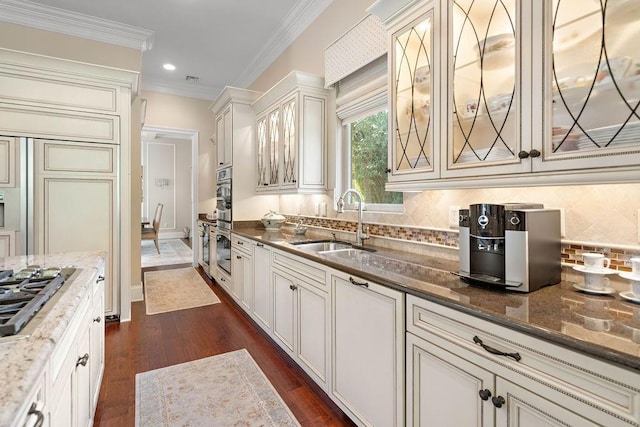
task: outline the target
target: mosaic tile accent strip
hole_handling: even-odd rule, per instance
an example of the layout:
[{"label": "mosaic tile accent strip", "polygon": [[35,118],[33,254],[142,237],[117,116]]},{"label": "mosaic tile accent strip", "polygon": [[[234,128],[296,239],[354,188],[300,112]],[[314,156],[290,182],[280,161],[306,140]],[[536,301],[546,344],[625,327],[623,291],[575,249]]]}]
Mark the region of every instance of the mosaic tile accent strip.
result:
[{"label": "mosaic tile accent strip", "polygon": [[[389,238],[425,243],[451,248],[458,248],[459,235],[456,231],[436,230],[414,227],[377,224],[373,223],[365,223],[369,228],[369,234],[374,237]],[[636,250],[616,247],[612,245],[604,245],[598,246],[577,244],[573,242],[561,242],[561,258],[563,263],[570,265],[583,265],[582,254],[588,252],[596,252],[605,254],[611,261],[611,268],[623,272],[631,272],[631,267],[629,260],[634,257],[640,257],[640,249]],[[357,227],[357,222],[339,220],[323,217],[287,216],[287,222],[294,224],[301,223],[309,226],[338,231],[355,232]]]}]

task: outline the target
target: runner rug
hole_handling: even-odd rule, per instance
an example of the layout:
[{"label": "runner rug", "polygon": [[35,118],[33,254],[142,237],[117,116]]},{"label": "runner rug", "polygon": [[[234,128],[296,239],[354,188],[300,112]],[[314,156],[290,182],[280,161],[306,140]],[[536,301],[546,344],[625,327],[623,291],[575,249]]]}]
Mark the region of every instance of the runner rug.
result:
[{"label": "runner rug", "polygon": [[141,268],[155,266],[181,264],[187,263],[192,264],[192,249],[188,246],[180,239],[159,239],[160,255],[157,251],[153,240],[143,240],[141,244]]},{"label": "runner rug", "polygon": [[142,373],[136,375],[135,422],[136,427],[181,426],[299,426],[298,422],[246,349],[235,351]]},{"label": "runner rug", "polygon": [[185,268],[144,272],[144,287],[146,314],[149,315],[219,303],[220,301],[197,271],[192,267]]}]

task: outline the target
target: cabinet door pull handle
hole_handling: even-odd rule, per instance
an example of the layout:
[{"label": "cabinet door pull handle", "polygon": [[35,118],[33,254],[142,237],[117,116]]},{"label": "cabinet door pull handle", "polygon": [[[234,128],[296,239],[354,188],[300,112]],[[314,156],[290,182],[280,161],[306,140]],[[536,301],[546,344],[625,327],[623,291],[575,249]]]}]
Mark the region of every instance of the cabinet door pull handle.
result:
[{"label": "cabinet door pull handle", "polygon": [[236,255],[236,259],[242,259],[242,256],[238,255]]},{"label": "cabinet door pull handle", "polygon": [[239,245],[243,245],[243,242],[241,241],[237,241],[238,246]]},{"label": "cabinet door pull handle", "polygon": [[102,319],[101,318],[100,316],[99,316],[95,318],[94,317],[93,322],[98,323],[100,323]]},{"label": "cabinet door pull handle", "polygon": [[256,246],[260,247],[264,247],[264,244],[260,243],[257,243]]},{"label": "cabinet door pull handle", "polygon": [[484,350],[488,352],[496,355],[510,357],[517,361],[521,361],[521,357],[518,352],[511,353],[503,352],[494,348],[484,344],[482,340],[477,336],[473,336],[473,342],[481,346]]},{"label": "cabinet door pull handle", "polygon": [[76,364],[76,368],[81,365],[84,366],[86,366],[88,362],[89,356],[88,352],[87,354],[86,352],[83,356],[78,358]]},{"label": "cabinet door pull handle", "polygon": [[298,288],[297,287],[296,285],[290,285],[289,288],[294,291]]},{"label": "cabinet door pull handle", "polygon": [[37,419],[34,425],[34,427],[42,427],[44,423],[44,414],[40,411],[37,409],[37,405],[34,401],[31,406],[28,412],[28,415],[36,415]]},{"label": "cabinet door pull handle", "polygon": [[353,284],[358,286],[367,287],[367,289],[369,285],[368,282],[359,282],[355,280],[351,277],[349,277],[349,281]]},{"label": "cabinet door pull handle", "polygon": [[491,391],[487,389],[484,389],[479,391],[479,395],[481,399],[481,400],[486,401],[492,396]]},{"label": "cabinet door pull handle", "polygon": [[501,396],[494,396],[496,397],[492,397],[492,401],[493,405],[497,408],[501,408],[506,402],[504,398]]},{"label": "cabinet door pull handle", "polygon": [[96,281],[96,283],[98,283],[105,280],[105,276],[101,275],[99,275]]},{"label": "cabinet door pull handle", "polygon": [[225,281],[224,277],[220,277],[220,281],[222,282],[226,282]]}]

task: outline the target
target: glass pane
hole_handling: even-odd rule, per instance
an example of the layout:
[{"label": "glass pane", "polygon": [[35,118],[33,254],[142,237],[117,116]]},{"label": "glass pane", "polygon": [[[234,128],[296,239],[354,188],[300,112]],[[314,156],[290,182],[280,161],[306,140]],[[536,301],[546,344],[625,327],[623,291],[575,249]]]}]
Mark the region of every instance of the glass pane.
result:
[{"label": "glass pane", "polygon": [[351,123],[349,128],[351,139],[351,188],[356,188],[364,197],[367,204],[402,203],[402,192],[387,192],[384,187],[387,181],[388,139],[388,111],[382,111]]},{"label": "glass pane", "polygon": [[452,23],[452,75],[453,135],[450,164],[461,164],[515,159],[516,147],[518,136],[517,122],[516,63],[516,0],[456,0],[451,3]]},{"label": "glass pane", "polygon": [[283,183],[291,183],[295,182],[295,155],[296,145],[295,147],[296,130],[295,115],[296,101],[292,100],[283,106],[283,174]]},{"label": "glass pane", "polygon": [[269,180],[269,184],[274,185],[278,185],[278,160],[279,162],[278,153],[279,136],[280,116],[279,109],[269,114],[269,148],[270,152],[269,161],[269,169],[270,175]]},{"label": "glass pane", "polygon": [[553,72],[552,77],[553,107],[552,152],[557,153],[581,151],[595,153],[605,148],[640,147],[640,123],[638,113],[640,94],[640,45],[637,40],[640,29],[640,2],[636,0],[604,0],[600,1],[554,0],[552,9],[553,37]]},{"label": "glass pane", "polygon": [[257,151],[258,183],[257,181],[258,186],[262,186],[267,183],[267,165],[266,161],[267,149],[266,147],[267,143],[267,121],[265,117],[257,122]]},{"label": "glass pane", "polygon": [[426,18],[395,38],[395,76],[396,115],[395,160],[395,170],[401,170],[431,168],[433,139],[432,132],[431,96],[432,78],[432,13],[428,13]]}]

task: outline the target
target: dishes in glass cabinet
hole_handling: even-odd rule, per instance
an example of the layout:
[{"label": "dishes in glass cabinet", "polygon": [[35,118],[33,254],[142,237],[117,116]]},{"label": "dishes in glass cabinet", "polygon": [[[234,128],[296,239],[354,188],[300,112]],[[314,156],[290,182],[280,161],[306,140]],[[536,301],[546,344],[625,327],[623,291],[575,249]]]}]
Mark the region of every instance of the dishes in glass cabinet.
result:
[{"label": "dishes in glass cabinet", "polygon": [[483,57],[483,68],[488,69],[495,69],[514,64],[515,40],[514,35],[509,33],[505,33],[488,37],[480,42],[477,46],[477,52]]},{"label": "dishes in glass cabinet", "polygon": [[606,84],[612,82],[612,77],[619,81],[626,77],[631,65],[631,58],[627,57],[620,57],[618,58],[610,58],[609,61],[603,61],[598,70],[596,77],[596,85]]},{"label": "dishes in glass cabinet", "polygon": [[429,93],[431,85],[430,74],[430,66],[424,66],[416,69],[414,77],[414,88],[420,92],[425,93]]}]

